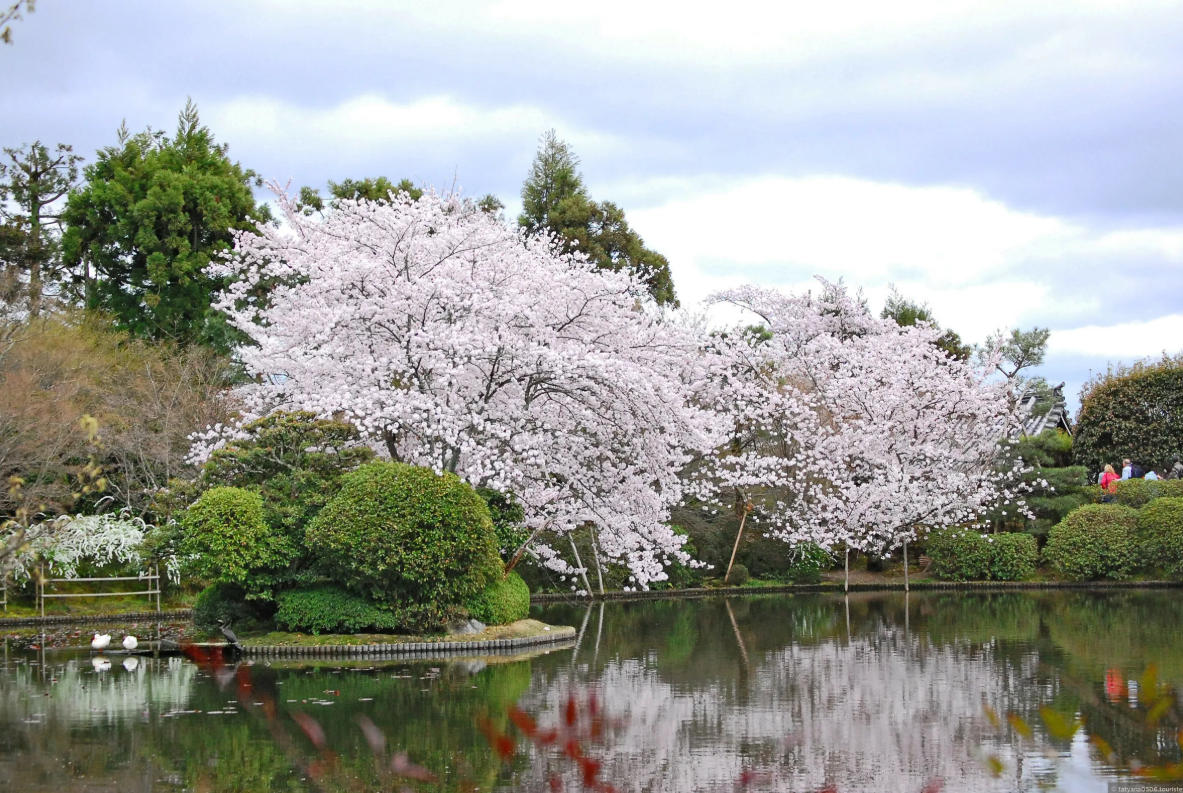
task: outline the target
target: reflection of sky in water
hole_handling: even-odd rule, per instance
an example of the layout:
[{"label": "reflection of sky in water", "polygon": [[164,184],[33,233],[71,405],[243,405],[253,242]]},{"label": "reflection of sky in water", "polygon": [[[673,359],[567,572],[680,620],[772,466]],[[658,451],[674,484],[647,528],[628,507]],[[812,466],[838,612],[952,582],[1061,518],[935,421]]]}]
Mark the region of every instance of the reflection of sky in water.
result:
[{"label": "reflection of sky in water", "polygon": [[125,720],[141,718],[148,707],[154,712],[184,708],[191,695],[197,672],[196,667],[177,658],[157,659],[120,656],[98,656],[110,662],[110,668],[99,672],[92,658],[75,658],[56,664],[50,655],[45,670],[25,662],[0,669],[0,722],[15,722],[53,721],[76,725],[116,724]]}]

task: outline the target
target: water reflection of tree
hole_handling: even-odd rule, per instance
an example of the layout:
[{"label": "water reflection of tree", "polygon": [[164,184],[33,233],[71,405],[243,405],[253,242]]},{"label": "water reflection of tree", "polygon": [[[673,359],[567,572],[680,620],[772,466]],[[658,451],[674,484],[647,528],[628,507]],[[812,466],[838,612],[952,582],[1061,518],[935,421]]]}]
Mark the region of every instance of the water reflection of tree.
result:
[{"label": "water reflection of tree", "polygon": [[[575,677],[595,693],[620,726],[608,734],[597,755],[606,759],[605,778],[652,790],[707,789],[728,787],[746,767],[772,768],[784,789],[811,789],[835,780],[840,790],[920,790],[927,778],[942,776],[947,789],[1037,787],[1060,772],[1105,773],[1090,734],[1114,746],[1113,761],[1123,768],[1133,757],[1148,765],[1176,762],[1177,705],[1173,705],[1151,726],[1144,711],[1132,716],[1103,697],[1104,669],[1122,661],[1135,677],[1149,660],[1177,652],[1178,605],[1154,614],[1163,594],[1126,593],[1115,601],[1079,592],[1013,593],[936,593],[903,597],[871,593],[844,600],[822,596],[731,599],[737,624],[733,631],[724,601],[644,603],[609,606],[604,626],[610,653],[581,657]],[[554,669],[535,682],[527,703],[554,721],[570,689],[561,683],[567,674]],[[1081,712],[1090,728],[1072,741],[1043,726],[1049,706],[1069,721]],[[998,730],[983,716],[983,702],[1035,728],[1031,739],[1022,738],[1004,720]],[[530,775],[547,766],[537,754],[522,784],[542,783]],[[986,764],[991,755],[1005,766],[1001,779],[992,779]],[[744,648],[754,669],[744,673]]]}]

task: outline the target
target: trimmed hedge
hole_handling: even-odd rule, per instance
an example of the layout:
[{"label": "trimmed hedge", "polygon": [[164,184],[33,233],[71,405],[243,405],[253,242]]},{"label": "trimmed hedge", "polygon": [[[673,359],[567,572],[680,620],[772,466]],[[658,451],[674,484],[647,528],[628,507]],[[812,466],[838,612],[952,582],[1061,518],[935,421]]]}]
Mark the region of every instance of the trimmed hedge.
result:
[{"label": "trimmed hedge", "polygon": [[737,562],[732,567],[729,575],[726,579],[726,583],[731,586],[742,586],[748,582],[751,578],[750,572],[746,566]]},{"label": "trimmed hedge", "polygon": [[276,536],[264,521],[263,501],[258,494],[234,487],[219,487],[208,491],[185,511],[180,523],[182,532],[181,553],[194,557],[188,567],[199,577],[215,583],[245,584],[255,571],[284,564],[293,556],[294,550],[285,538]]},{"label": "trimmed hedge", "polygon": [[1070,514],[1048,533],[1048,541],[1043,553],[1045,561],[1056,571],[1072,580],[1085,580],[1109,578],[1118,580],[1127,578],[1138,562],[1137,544],[1138,511],[1120,504],[1093,504],[1084,506]]},{"label": "trimmed hedge", "polygon": [[[1131,479],[1116,482],[1114,502],[1138,509],[1159,498],[1166,497],[1183,497],[1183,480],[1157,480]],[[1092,488],[1094,502],[1099,502],[1105,494],[1098,485]]]},{"label": "trimmed hedge", "polygon": [[927,541],[927,554],[932,561],[933,575],[943,580],[962,581],[988,580],[1013,581],[1025,579],[1034,573],[1038,559],[1038,546],[1034,535],[1011,532],[996,534],[983,534],[972,529],[955,528],[930,532]]},{"label": "trimmed hedge", "polygon": [[278,596],[279,608],[275,616],[276,623],[282,630],[307,632],[316,635],[324,633],[392,632],[404,627],[404,620],[396,613],[379,608],[369,600],[341,588],[328,585],[291,590]]},{"label": "trimmed hedge", "polygon": [[1173,579],[1183,578],[1183,498],[1158,498],[1142,509],[1138,517],[1138,535],[1143,559],[1149,568],[1160,569]]},{"label": "trimmed hedge", "polygon": [[464,605],[481,592],[503,569],[489,509],[472,488],[452,473],[438,475],[430,469],[385,462],[368,464],[343,477],[340,491],[315,517],[306,531],[306,543],[339,582],[380,604],[398,609],[427,606],[443,610]]},{"label": "trimmed hedge", "polygon": [[990,564],[990,576],[992,580],[1005,581],[1019,581],[1034,575],[1039,559],[1038,543],[1034,536],[1021,533],[1001,533],[990,538],[993,547]]},{"label": "trimmed hedge", "polygon": [[496,580],[488,586],[468,604],[469,615],[488,625],[502,625],[526,618],[529,614],[530,602],[530,592],[524,580],[515,572],[511,572],[507,578]]}]

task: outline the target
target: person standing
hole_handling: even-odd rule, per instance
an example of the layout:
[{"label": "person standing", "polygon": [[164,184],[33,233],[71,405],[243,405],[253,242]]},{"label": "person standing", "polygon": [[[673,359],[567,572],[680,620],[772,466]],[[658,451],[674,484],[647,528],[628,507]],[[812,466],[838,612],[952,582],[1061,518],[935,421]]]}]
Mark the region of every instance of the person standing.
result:
[{"label": "person standing", "polygon": [[1114,482],[1119,481],[1120,477],[1116,473],[1112,465],[1106,464],[1100,480],[1100,484],[1103,490],[1110,491],[1111,486]]},{"label": "person standing", "polygon": [[1144,479],[1146,480],[1155,481],[1159,480],[1159,477],[1155,471],[1151,470],[1145,474]]},{"label": "person standing", "polygon": [[1173,458],[1173,465],[1166,478],[1176,480],[1183,478],[1183,462],[1178,455]]},{"label": "person standing", "polygon": [[1133,474],[1131,460],[1127,458],[1128,459],[1123,459],[1122,465],[1123,465],[1122,471],[1120,479],[1124,481],[1132,478]]}]

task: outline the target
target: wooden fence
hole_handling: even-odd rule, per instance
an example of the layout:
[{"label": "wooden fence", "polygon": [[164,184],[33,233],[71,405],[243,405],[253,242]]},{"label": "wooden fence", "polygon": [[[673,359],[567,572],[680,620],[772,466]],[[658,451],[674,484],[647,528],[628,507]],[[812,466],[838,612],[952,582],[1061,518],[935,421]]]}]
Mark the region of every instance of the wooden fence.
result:
[{"label": "wooden fence", "polygon": [[[148,574],[140,576],[127,576],[84,578],[46,578],[43,569],[39,569],[36,592],[38,609],[41,617],[45,617],[45,600],[94,597],[133,596],[146,596],[150,599],[155,596],[156,613],[161,612],[161,578],[158,565],[154,565]],[[147,583],[147,590],[121,591],[117,592],[47,593],[46,589],[58,583],[101,582],[111,582],[114,581],[139,581]]]}]

